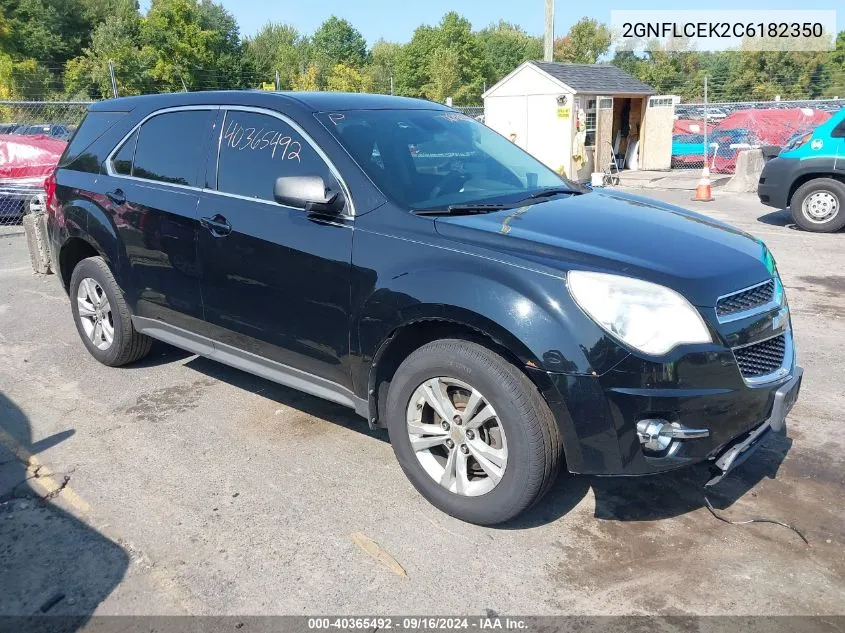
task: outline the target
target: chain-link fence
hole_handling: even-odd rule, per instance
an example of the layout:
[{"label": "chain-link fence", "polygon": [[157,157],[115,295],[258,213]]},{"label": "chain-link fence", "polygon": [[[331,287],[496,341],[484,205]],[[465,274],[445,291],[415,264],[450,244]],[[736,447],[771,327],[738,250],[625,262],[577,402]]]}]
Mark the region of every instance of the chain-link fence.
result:
[{"label": "chain-link fence", "polygon": [[44,203],[44,181],[55,166],[69,139],[84,116],[90,102],[66,101],[0,101],[0,226],[20,224],[24,213],[42,208]]},{"label": "chain-link fence", "polygon": [[734,174],[742,150],[760,149],[766,159],[776,155],[782,148],[798,141],[845,106],[845,99],[818,100],[729,102],[702,104],[676,104],[672,143],[672,167],[678,169],[702,169],[706,164],[712,173]]}]

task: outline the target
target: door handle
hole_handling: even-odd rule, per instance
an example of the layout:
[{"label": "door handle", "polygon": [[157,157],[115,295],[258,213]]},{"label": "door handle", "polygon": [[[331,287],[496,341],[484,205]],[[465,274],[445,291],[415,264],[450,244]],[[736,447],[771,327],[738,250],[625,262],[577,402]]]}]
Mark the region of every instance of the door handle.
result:
[{"label": "door handle", "polygon": [[113,191],[108,192],[105,194],[110,200],[116,204],[120,205],[126,203],[126,198],[124,193],[122,189],[118,188]]},{"label": "door handle", "polygon": [[223,215],[217,214],[211,217],[204,217],[200,219],[200,224],[209,231],[216,237],[221,237],[231,233],[232,228],[227,219]]}]

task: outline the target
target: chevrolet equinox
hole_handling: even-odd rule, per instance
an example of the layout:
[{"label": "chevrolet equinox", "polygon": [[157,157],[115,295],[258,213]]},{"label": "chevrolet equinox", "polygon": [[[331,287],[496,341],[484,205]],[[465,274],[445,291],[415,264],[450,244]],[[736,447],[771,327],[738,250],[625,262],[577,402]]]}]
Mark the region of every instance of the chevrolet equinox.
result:
[{"label": "chevrolet equinox", "polygon": [[117,367],[144,357],[153,338],[354,409],[374,428],[386,427],[399,464],[416,489],[439,509],[467,521],[490,525],[510,519],[538,500],[553,482],[562,462],[573,474],[642,475],[708,462],[715,482],[749,455],[769,432],[784,432],[786,415],[797,397],[802,373],[795,360],[789,310],[775,263],[763,242],[703,215],[616,190],[592,191],[563,178],[493,130],[449,108],[423,100],[362,94],[249,92],[186,93],[120,98],[93,104],[47,183],[49,242],[82,343],[99,362]]}]

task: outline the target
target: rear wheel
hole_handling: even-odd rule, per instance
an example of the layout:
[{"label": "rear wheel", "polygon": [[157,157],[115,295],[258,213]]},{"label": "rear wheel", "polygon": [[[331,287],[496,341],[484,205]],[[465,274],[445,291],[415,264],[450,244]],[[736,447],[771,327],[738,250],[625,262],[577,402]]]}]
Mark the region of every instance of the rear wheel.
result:
[{"label": "rear wheel", "polygon": [[83,260],[75,267],[71,276],[70,291],[73,317],[80,336],[88,351],[100,362],[109,366],[121,366],[143,358],[150,352],[152,339],[137,332],[132,323],[128,307],[112,274],[102,257],[91,257]]},{"label": "rear wheel", "polygon": [[463,340],[447,339],[430,343],[413,352],[400,366],[391,382],[386,409],[388,431],[398,461],[411,482],[432,504],[451,515],[473,523],[488,525],[503,522],[517,515],[542,496],[557,476],[561,451],[558,429],[550,410],[536,388],[524,374],[496,353],[480,345]]},{"label": "rear wheel", "polygon": [[806,230],[817,232],[833,232],[845,227],[845,184],[833,178],[816,178],[805,183],[798,188],[792,198],[790,205],[793,217],[797,225]]}]

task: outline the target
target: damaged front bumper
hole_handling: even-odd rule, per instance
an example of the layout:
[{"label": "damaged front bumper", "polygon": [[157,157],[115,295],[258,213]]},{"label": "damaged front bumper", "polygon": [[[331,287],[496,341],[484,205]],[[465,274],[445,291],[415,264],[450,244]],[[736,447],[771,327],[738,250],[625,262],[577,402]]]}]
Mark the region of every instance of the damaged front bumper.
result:
[{"label": "damaged front bumper", "polygon": [[778,388],[774,393],[772,409],[770,415],[764,422],[744,436],[733,441],[717,455],[713,457],[712,465],[715,475],[704,485],[709,486],[714,485],[720,481],[732,470],[747,459],[761,444],[763,439],[772,432],[785,433],[786,417],[797,400],[803,375],[803,368],[796,366],[790,379]]}]

